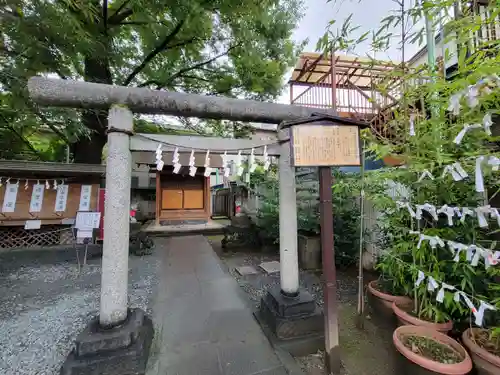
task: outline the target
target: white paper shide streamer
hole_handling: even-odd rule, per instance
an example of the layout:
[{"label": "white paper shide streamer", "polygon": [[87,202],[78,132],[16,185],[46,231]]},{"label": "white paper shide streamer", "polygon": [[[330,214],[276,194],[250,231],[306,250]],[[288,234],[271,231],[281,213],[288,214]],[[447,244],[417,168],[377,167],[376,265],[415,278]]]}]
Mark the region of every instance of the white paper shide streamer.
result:
[{"label": "white paper shide streamer", "polygon": [[159,144],[156,150],[155,155],[156,167],[158,171],[162,171],[164,166],[162,146],[163,145]]},{"label": "white paper shide streamer", "polygon": [[228,157],[227,152],[224,152],[224,153],[221,157],[222,160],[223,174],[225,178],[228,178],[230,174],[229,160]]},{"label": "white paper shide streamer", "polygon": [[482,128],[482,125],[480,124],[475,124],[469,125],[471,124],[464,124],[463,128],[462,129],[458,134],[454,140],[454,143],[458,145],[461,143],[466,133],[471,130],[476,129]]},{"label": "white paper shide streamer", "polygon": [[434,180],[434,176],[432,174],[429,170],[424,170],[421,175],[417,182],[419,182],[423,181],[426,178],[430,178],[428,179]]},{"label": "white paper shide streamer", "polygon": [[192,177],[194,177],[196,173],[197,169],[197,168],[195,165],[195,159],[194,150],[192,150],[190,155],[189,162],[189,175]]},{"label": "white paper shide streamer", "polygon": [[209,177],[210,176],[212,172],[212,168],[210,166],[210,158],[209,156],[210,152],[211,151],[207,150],[205,158],[204,168],[205,168],[204,176],[207,177]]},{"label": "white paper shide streamer", "polygon": [[271,163],[270,161],[270,158],[267,151],[267,146],[264,146],[263,156],[264,160],[264,164],[263,168],[266,172],[269,168]]},{"label": "white paper shide streamer", "polygon": [[236,165],[236,173],[238,177],[241,177],[243,175],[244,169],[243,165],[242,164],[242,158],[241,151],[238,151],[238,152],[235,165]]},{"label": "white paper shide streamer", "polygon": [[255,158],[254,151],[253,147],[251,150],[251,154],[250,154],[248,163],[249,165],[249,174],[255,172],[257,165]]},{"label": "white paper shide streamer", "polygon": [[173,168],[173,172],[174,174],[178,174],[179,173],[182,166],[179,161],[179,155],[178,148],[176,147],[173,153],[172,162]]}]

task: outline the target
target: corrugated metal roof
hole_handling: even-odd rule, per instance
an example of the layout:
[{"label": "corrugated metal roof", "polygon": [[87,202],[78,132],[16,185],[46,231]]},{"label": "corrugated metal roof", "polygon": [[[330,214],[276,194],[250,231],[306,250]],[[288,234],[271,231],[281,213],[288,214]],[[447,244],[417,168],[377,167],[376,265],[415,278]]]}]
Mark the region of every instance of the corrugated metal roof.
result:
[{"label": "corrugated metal roof", "polygon": [[57,175],[61,177],[65,175],[98,175],[105,174],[105,165],[62,163],[30,161],[6,160],[0,160],[0,173],[14,175],[25,174],[44,174]]}]

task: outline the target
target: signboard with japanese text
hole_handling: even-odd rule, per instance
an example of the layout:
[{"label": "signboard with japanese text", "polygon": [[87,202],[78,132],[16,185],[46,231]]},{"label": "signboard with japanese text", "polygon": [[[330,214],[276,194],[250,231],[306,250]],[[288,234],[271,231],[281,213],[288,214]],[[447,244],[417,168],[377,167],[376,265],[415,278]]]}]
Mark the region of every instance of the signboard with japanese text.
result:
[{"label": "signboard with japanese text", "polygon": [[43,184],[34,184],[33,187],[30,204],[29,212],[34,213],[36,213],[41,212],[43,203],[44,193],[45,189],[45,185]]},{"label": "signboard with japanese text", "polygon": [[2,210],[3,213],[11,213],[15,212],[17,196],[18,194],[19,185],[17,184],[7,183],[6,186],[3,203]]},{"label": "signboard with japanese text", "polygon": [[64,212],[66,209],[67,200],[68,196],[69,186],[65,184],[57,186],[57,189],[54,212]]},{"label": "signboard with japanese text", "polygon": [[358,126],[336,125],[305,124],[291,126],[291,160],[292,166],[299,167],[340,166],[361,166],[359,129]]},{"label": "signboard with japanese text", "polygon": [[80,200],[79,207],[78,211],[89,211],[90,209],[92,186],[90,185],[82,185],[81,187]]}]

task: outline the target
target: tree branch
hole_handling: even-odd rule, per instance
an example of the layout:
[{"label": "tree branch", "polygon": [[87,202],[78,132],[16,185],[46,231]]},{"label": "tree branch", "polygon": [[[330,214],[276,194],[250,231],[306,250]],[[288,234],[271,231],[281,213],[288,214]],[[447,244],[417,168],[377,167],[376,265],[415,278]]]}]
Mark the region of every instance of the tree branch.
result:
[{"label": "tree branch", "polygon": [[[109,24],[115,24],[119,23],[129,16],[134,12],[130,10],[124,10],[124,9],[130,1],[131,0],[124,0],[123,2],[114,12],[108,19]],[[125,12],[121,13],[120,13],[123,9],[124,11]],[[124,17],[125,13],[127,15]]]},{"label": "tree branch", "polygon": [[70,142],[66,135],[51,123],[51,121],[44,115],[40,112],[39,113],[38,108],[34,107],[33,108],[34,112],[40,119],[46,125],[58,136],[69,145]]},{"label": "tree branch", "polygon": [[12,126],[7,123],[5,123],[6,128],[9,130],[21,140],[36,156],[37,154],[38,159],[42,159],[40,157],[40,152],[34,148],[34,147],[29,140],[28,140],[21,134]]},{"label": "tree branch", "polygon": [[242,43],[234,45],[228,48],[225,52],[215,56],[214,57],[202,62],[193,65],[182,69],[177,72],[167,79],[161,86],[157,87],[157,91],[158,90],[164,87],[170,83],[177,78],[190,71],[201,68],[204,66],[209,64],[213,62],[219,58],[224,56],[228,54],[231,50],[239,46]]},{"label": "tree branch", "polygon": [[102,14],[104,25],[104,33],[107,37],[108,31],[108,0],[103,0],[102,7]]},{"label": "tree branch", "polygon": [[108,25],[118,25],[122,22],[127,18],[133,14],[133,10],[131,9],[125,9],[125,8],[130,1],[131,0],[124,0],[124,1],[117,9],[107,20]]},{"label": "tree branch", "polygon": [[122,85],[126,86],[129,85],[132,80],[146,67],[148,63],[154,59],[157,55],[169,47],[167,46],[180,31],[185,22],[185,18],[179,22],[171,32],[166,36],[162,42],[147,55],[144,59],[132,72],[125,80]]}]

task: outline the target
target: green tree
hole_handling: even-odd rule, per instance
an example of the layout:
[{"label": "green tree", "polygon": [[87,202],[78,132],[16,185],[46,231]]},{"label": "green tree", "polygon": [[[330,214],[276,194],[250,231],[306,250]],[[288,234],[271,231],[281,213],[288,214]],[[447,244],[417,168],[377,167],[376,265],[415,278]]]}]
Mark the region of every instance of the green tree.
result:
[{"label": "green tree", "polygon": [[[277,97],[281,91],[283,75],[294,60],[298,47],[291,41],[291,34],[301,15],[301,0],[245,0],[237,2],[226,0],[32,0],[3,0],[0,9],[0,20],[2,24],[1,67],[0,80],[3,90],[10,93],[18,108],[17,114],[48,127],[61,138],[71,144],[75,162],[100,163],[102,149],[106,141],[107,111],[84,111],[40,109],[27,99],[26,80],[35,74],[56,74],[62,79],[78,79],[93,82],[131,86],[148,87],[153,89],[267,100]],[[60,126],[61,117],[66,124]]]}]

